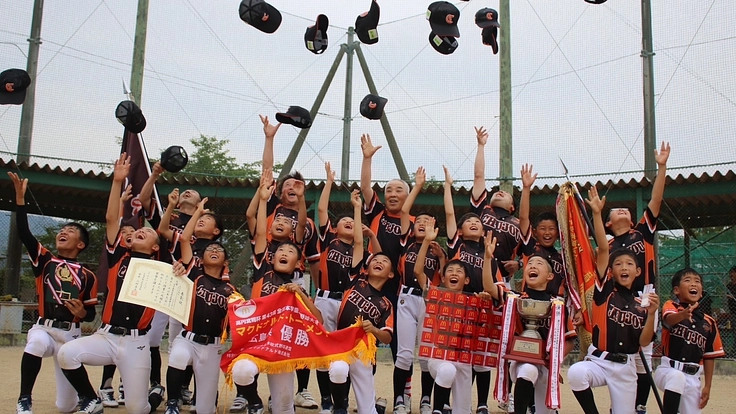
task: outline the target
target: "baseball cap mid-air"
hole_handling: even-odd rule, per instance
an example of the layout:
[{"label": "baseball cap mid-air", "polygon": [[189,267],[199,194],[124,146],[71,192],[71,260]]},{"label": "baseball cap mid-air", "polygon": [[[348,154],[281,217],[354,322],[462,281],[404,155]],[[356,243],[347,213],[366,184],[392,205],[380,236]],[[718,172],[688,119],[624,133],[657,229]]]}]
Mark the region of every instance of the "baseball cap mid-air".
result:
[{"label": "baseball cap mid-air", "polygon": [[498,54],[499,47],[497,41],[497,36],[498,28],[494,26],[490,26],[482,29],[482,38],[483,44],[491,46],[494,54]]},{"label": "baseball cap mid-air", "polygon": [[437,1],[430,4],[426,13],[426,17],[429,22],[433,32],[438,35],[443,36],[460,37],[459,30],[457,24],[460,17],[460,12],[453,4],[446,1]]},{"label": "baseball cap mid-air", "polygon": [[115,114],[120,123],[123,124],[126,129],[136,134],[141,132],[145,129],[147,124],[141,110],[135,102],[128,100],[119,103],[116,109]]},{"label": "baseball cap mid-air", "polygon": [[384,112],[384,108],[388,100],[388,99],[379,96],[374,94],[368,94],[362,101],[360,105],[360,113],[365,117],[372,120],[378,120],[383,116]]},{"label": "baseball cap mid-air", "polygon": [[311,116],[309,111],[302,107],[298,106],[290,106],[285,113],[277,113],[275,117],[276,117],[277,121],[283,123],[293,125],[299,128],[308,128],[312,125],[312,121]]},{"label": "baseball cap mid-air", "polygon": [[498,13],[496,10],[489,8],[485,8],[478,10],[475,15],[475,22],[478,27],[483,28],[494,26],[496,27],[500,27],[498,20]]},{"label": "baseball cap mid-air", "polygon": [[276,32],[282,21],[282,17],[280,13],[276,8],[262,0],[242,0],[240,4],[239,12],[241,20],[257,29],[269,34]]},{"label": "baseball cap mid-air", "polygon": [[23,104],[26,96],[26,89],[31,83],[31,79],[29,75],[25,70],[19,69],[8,69],[0,73],[0,104],[7,104],[18,105]]},{"label": "baseball cap mid-air", "polygon": [[377,27],[380,16],[380,8],[378,4],[375,0],[372,0],[370,10],[361,14],[356,18],[355,27],[355,31],[360,41],[365,44],[373,44],[378,42],[378,36]]},{"label": "baseball cap mid-air", "polygon": [[167,171],[175,173],[183,169],[188,164],[188,155],[183,147],[174,145],[167,148],[161,155],[160,162],[162,167]]},{"label": "baseball cap mid-air", "polygon": [[329,18],[325,15],[321,14],[317,16],[316,24],[307,28],[304,36],[304,40],[306,48],[313,53],[320,54],[326,50],[328,45],[328,40],[327,31],[329,24]]},{"label": "baseball cap mid-air", "polygon": [[454,37],[448,36],[440,36],[433,32],[431,32],[429,36],[429,42],[432,47],[438,52],[442,54],[447,55],[452,54],[456,50],[459,45],[457,41]]}]

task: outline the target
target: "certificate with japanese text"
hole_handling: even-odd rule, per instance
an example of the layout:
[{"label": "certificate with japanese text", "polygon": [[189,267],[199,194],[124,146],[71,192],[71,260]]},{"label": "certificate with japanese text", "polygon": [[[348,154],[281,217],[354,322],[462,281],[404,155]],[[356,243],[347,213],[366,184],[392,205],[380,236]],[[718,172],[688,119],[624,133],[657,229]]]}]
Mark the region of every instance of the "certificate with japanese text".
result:
[{"label": "certificate with japanese text", "polygon": [[179,277],[175,276],[170,264],[154,260],[131,258],[127,272],[118,299],[125,302],[147,307],[160,311],[172,317],[186,325],[189,321],[193,290],[193,282],[185,276]]}]

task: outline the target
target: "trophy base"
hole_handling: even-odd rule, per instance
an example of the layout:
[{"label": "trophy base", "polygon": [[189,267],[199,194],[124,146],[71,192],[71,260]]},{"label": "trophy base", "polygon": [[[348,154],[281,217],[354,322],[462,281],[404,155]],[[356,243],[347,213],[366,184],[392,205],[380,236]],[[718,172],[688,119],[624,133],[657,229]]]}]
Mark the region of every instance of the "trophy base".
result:
[{"label": "trophy base", "polygon": [[508,352],[505,356],[506,359],[538,365],[547,365],[546,352],[543,340],[535,338],[531,338],[518,336],[513,336]]}]

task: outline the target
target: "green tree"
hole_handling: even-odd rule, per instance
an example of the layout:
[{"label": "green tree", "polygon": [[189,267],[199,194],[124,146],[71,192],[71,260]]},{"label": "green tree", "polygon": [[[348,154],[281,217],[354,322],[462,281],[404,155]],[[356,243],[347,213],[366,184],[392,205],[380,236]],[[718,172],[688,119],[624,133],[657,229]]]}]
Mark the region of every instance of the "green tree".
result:
[{"label": "green tree", "polygon": [[[189,161],[187,165],[181,173],[186,174],[190,173],[251,179],[259,179],[261,172],[262,161],[239,164],[234,156],[230,156],[230,151],[227,147],[230,141],[226,139],[219,139],[214,136],[208,136],[203,134],[196,138],[190,139],[190,143],[194,146],[194,150],[189,156]],[[281,168],[281,163],[274,166],[274,173],[277,175]]]}]

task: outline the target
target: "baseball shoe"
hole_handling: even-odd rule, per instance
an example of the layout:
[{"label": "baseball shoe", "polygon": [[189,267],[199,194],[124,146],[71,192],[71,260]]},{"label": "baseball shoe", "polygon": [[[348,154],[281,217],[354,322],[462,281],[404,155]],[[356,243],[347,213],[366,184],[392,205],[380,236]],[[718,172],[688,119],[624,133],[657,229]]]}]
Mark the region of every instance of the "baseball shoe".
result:
[{"label": "baseball shoe", "polygon": [[429,398],[423,397],[420,404],[420,414],[432,414],[432,406],[431,406]]},{"label": "baseball shoe", "polygon": [[267,405],[269,413],[273,413],[272,406],[272,400],[271,396],[269,396]]},{"label": "baseball shoe", "polygon": [[320,410],[318,414],[332,414],[333,408],[334,406],[332,401],[330,397],[322,397],[321,399],[320,406]]},{"label": "baseball shoe", "polygon": [[483,405],[481,406],[479,406],[476,411],[476,414],[489,414],[489,411],[487,406]]},{"label": "baseball shoe", "polygon": [[406,394],[404,394],[403,399],[407,414],[411,414],[411,396]]},{"label": "baseball shoe", "polygon": [[249,405],[247,410],[248,414],[263,414],[264,412],[264,406],[261,404],[256,404],[252,405]]},{"label": "baseball shoe", "polygon": [[176,399],[172,399],[167,401],[166,405],[166,409],[164,414],[180,414],[179,401]]},{"label": "baseball shoe", "polygon": [[98,395],[102,402],[104,407],[112,407],[110,408],[118,407],[119,405],[114,396],[114,392],[113,388],[98,389]]},{"label": "baseball shoe", "polygon": [[32,401],[31,396],[23,396],[18,399],[16,408],[17,412],[17,414],[32,414]]},{"label": "baseball shoe", "polygon": [[394,406],[394,410],[393,413],[396,414],[407,414],[406,406],[403,404],[398,404]]},{"label": "baseball shoe", "polygon": [[452,414],[452,408],[446,404],[444,404],[442,412],[442,414]]},{"label": "baseball shoe", "polygon": [[189,388],[183,387],[182,386],[181,392],[181,396],[182,404],[185,405],[193,405],[193,400],[192,402],[193,396],[193,392],[188,389]]},{"label": "baseball shoe", "polygon": [[387,400],[384,398],[377,398],[375,403],[375,407],[378,414],[385,414],[387,405]]},{"label": "baseball shoe", "polygon": [[636,408],[636,414],[646,414],[647,412],[647,407],[644,405],[637,405]]},{"label": "baseball shoe", "polygon": [[347,409],[335,409],[334,412],[334,414],[347,414]]},{"label": "baseball shoe", "polygon": [[229,412],[237,413],[240,412],[245,412],[247,407],[247,400],[241,395],[236,395],[229,409]]},{"label": "baseball shoe", "polygon": [[151,412],[155,411],[162,402],[164,397],[165,392],[165,388],[159,384],[156,384],[150,388],[148,395],[148,401],[151,407]]},{"label": "baseball shoe", "polygon": [[85,399],[80,400],[80,405],[79,409],[75,414],[100,414],[104,412],[104,407],[100,398],[89,399],[83,398]]},{"label": "baseball shoe", "polygon": [[125,403],[124,388],[122,384],[121,384],[118,389],[118,397],[117,401],[119,405],[125,405]]},{"label": "baseball shoe", "polygon": [[311,409],[315,409],[319,407],[318,403],[314,400],[311,394],[307,389],[303,389],[303,390],[296,393],[294,399],[294,403],[296,407]]}]

